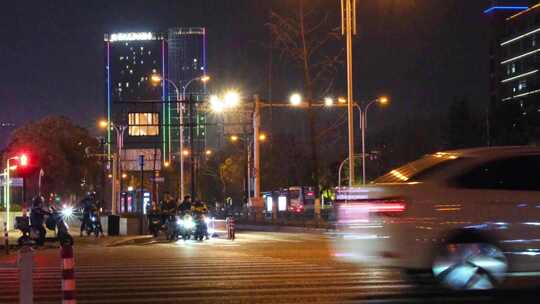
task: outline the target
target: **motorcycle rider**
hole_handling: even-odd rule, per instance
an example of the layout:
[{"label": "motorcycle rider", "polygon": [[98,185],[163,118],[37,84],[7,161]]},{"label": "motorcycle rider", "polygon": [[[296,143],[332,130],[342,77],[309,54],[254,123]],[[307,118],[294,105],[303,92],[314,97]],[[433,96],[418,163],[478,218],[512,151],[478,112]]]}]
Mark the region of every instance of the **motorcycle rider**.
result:
[{"label": "motorcycle rider", "polygon": [[93,193],[88,193],[86,197],[82,200],[80,204],[82,209],[83,215],[83,217],[81,221],[80,234],[81,238],[83,236],[83,232],[88,224],[89,226],[91,222],[91,217],[93,212],[96,208],[95,194]]},{"label": "motorcycle rider", "polygon": [[31,226],[35,228],[39,231],[39,237],[36,242],[38,246],[42,246],[44,243],[46,235],[46,230],[44,227],[45,216],[50,213],[44,208],[44,204],[45,200],[42,196],[35,196],[32,201],[32,208],[30,214],[30,218]]},{"label": "motorcycle rider", "polygon": [[[201,221],[202,221],[205,215],[206,217],[208,213],[208,209],[206,205],[206,204],[198,200],[196,200],[192,206],[191,210],[195,218]],[[205,223],[203,222],[206,228],[205,229],[204,234],[205,232],[205,237],[207,240],[209,239],[208,230]]]},{"label": "motorcycle rider", "polygon": [[172,196],[168,193],[164,193],[164,197],[162,202],[161,204],[161,208],[163,223],[167,223],[170,218],[175,216],[177,211],[177,206],[175,201]]},{"label": "motorcycle rider", "polygon": [[185,196],[179,207],[179,211],[181,215],[184,215],[186,212],[191,211],[192,206],[191,202],[191,198],[188,194],[187,196]]}]

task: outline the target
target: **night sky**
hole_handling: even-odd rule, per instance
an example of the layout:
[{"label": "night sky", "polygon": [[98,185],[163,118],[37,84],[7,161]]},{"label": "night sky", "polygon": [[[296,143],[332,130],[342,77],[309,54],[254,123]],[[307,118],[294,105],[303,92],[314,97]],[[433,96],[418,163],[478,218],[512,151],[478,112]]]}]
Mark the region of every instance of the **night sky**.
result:
[{"label": "night sky", "polygon": [[[104,110],[103,37],[104,32],[127,31],[157,31],[176,26],[203,26],[208,28],[209,60],[209,72],[213,78],[212,88],[216,89],[232,85],[238,87],[247,95],[257,92],[266,97],[266,71],[269,55],[262,45],[268,43],[269,35],[265,26],[270,8],[281,10],[295,8],[295,0],[146,0],[116,1],[26,0],[22,1],[4,1],[0,16],[0,28],[2,40],[0,47],[0,100],[1,104],[0,121],[9,121],[18,124],[52,114],[66,115],[84,126],[93,127]],[[360,0],[359,25],[360,35],[355,38],[355,91],[358,99],[365,99],[385,92],[392,96],[393,104],[382,117],[373,118],[375,126],[415,115],[430,115],[444,112],[455,96],[467,96],[481,109],[488,101],[487,46],[488,21],[482,13],[490,1],[475,0]],[[282,74],[274,76],[273,98],[284,98],[291,90],[301,88],[301,79],[284,61],[275,59],[283,65],[277,70]],[[338,21],[338,0],[325,0],[320,9],[329,11]],[[336,96],[344,92],[345,82],[338,80]]]}]

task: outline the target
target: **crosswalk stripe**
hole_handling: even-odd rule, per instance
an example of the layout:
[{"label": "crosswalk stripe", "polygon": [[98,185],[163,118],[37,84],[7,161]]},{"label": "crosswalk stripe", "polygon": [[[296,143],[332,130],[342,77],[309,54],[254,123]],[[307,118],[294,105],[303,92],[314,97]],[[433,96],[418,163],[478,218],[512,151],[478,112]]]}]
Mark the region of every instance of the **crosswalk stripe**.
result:
[{"label": "crosswalk stripe", "polygon": [[[342,299],[381,294],[399,294],[406,290],[412,290],[412,286],[403,281],[397,271],[377,269],[352,270],[331,265],[302,262],[291,260],[259,256],[234,256],[211,259],[204,257],[195,257],[188,260],[172,257],[157,261],[132,259],[119,260],[115,259],[105,261],[100,265],[76,264],[77,296],[79,303],[172,303],[180,300],[184,303],[207,303],[229,301],[233,302],[240,301],[274,302],[276,295],[285,302],[300,302],[335,303],[337,299]],[[60,286],[60,265],[56,267],[35,267],[34,275],[35,303],[58,303],[61,297]],[[0,272],[0,303],[17,303],[18,295],[17,270],[10,269]]]}]

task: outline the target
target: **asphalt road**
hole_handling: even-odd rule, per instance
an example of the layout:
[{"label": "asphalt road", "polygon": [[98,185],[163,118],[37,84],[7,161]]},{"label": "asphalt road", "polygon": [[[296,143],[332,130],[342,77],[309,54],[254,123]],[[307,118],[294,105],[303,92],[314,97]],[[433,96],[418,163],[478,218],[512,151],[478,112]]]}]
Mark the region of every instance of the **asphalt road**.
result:
[{"label": "asphalt road", "polygon": [[[416,286],[404,281],[399,271],[364,267],[360,268],[342,263],[333,257],[328,235],[279,233],[244,232],[239,234],[236,241],[214,239],[200,243],[191,241],[187,242],[167,243],[163,241],[140,240],[135,244],[116,243],[113,247],[110,242],[90,238],[79,242],[75,248],[76,256],[77,303],[496,303],[513,303],[517,298],[522,303],[537,303],[535,288],[476,293],[450,293],[430,284]],[[34,277],[35,303],[60,303],[61,294],[59,249],[47,248],[35,251],[36,267]],[[6,267],[15,262],[15,255],[0,257],[0,303],[18,303],[18,289],[17,270]]]}]

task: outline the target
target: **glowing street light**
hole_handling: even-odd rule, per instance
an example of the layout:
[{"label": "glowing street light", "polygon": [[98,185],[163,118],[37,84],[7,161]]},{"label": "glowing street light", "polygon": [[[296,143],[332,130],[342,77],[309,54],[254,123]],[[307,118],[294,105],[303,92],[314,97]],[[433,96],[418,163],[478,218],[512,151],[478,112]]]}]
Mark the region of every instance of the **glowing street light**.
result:
[{"label": "glowing street light", "polygon": [[266,141],[267,137],[266,134],[260,134],[259,136],[259,140],[262,141]]},{"label": "glowing street light", "polygon": [[123,179],[126,179],[127,178],[127,174],[125,173],[123,173],[122,176]]},{"label": "glowing street light", "polygon": [[108,121],[103,119],[104,120],[100,120],[98,124],[100,128],[105,129],[108,127]]},{"label": "glowing street light", "polygon": [[200,76],[200,81],[204,83],[205,83],[211,80],[210,76],[206,75],[205,75],[201,77]]},{"label": "glowing street light", "polygon": [[209,150],[209,149],[205,151],[205,154],[208,156],[212,155],[213,152],[211,151],[213,150]]},{"label": "glowing street light", "polygon": [[239,105],[240,101],[240,94],[235,90],[230,90],[225,93],[223,102],[227,108],[233,108]]},{"label": "glowing street light", "polygon": [[231,137],[230,135],[230,140],[233,142],[235,142],[239,140],[239,137],[236,135],[232,135]]},{"label": "glowing street light", "polygon": [[334,105],[334,101],[333,98],[329,97],[326,97],[324,100],[324,105],[327,107],[331,107]]},{"label": "glowing street light", "polygon": [[290,97],[289,101],[292,106],[297,106],[301,105],[302,101],[302,96],[298,93],[293,93]]},{"label": "glowing street light", "polygon": [[225,107],[225,105],[221,99],[216,95],[211,95],[209,101],[211,110],[216,113],[220,113],[224,111]]},{"label": "glowing street light", "polygon": [[390,101],[388,97],[386,96],[382,96],[378,98],[378,101],[379,105],[384,106],[388,105]]},{"label": "glowing street light", "polygon": [[156,84],[161,82],[162,81],[162,77],[160,75],[156,74],[152,74],[150,78],[151,81]]},{"label": "glowing street light", "polygon": [[168,168],[170,166],[170,162],[166,161],[164,163],[164,167]]},{"label": "glowing street light", "polygon": [[186,149],[182,151],[182,153],[184,156],[188,156],[190,153],[190,151]]}]

